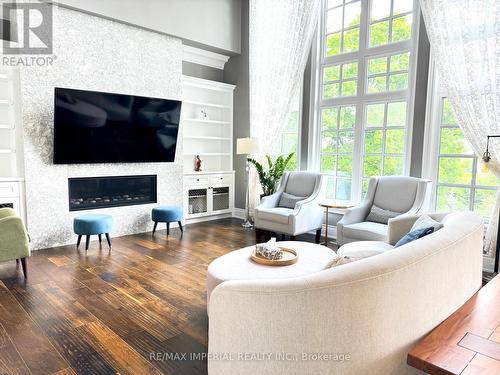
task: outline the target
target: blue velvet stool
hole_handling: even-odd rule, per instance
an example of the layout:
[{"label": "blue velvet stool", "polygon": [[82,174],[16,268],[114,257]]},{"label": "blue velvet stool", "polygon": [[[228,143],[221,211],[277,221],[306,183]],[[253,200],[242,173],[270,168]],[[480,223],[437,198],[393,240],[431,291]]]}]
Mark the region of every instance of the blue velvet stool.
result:
[{"label": "blue velvet stool", "polygon": [[163,222],[167,224],[167,236],[169,235],[170,227],[170,222],[178,222],[180,230],[183,234],[183,229],[181,220],[183,219],[183,211],[181,207],[177,206],[162,206],[153,208],[152,213],[152,219],[154,222],[153,234],[155,233],[157,226],[158,222]]},{"label": "blue velvet stool", "polygon": [[112,230],[113,220],[112,216],[108,215],[100,214],[84,214],[86,215],[81,215],[74,218],[74,231],[78,236],[77,247],[80,245],[81,239],[84,234],[86,237],[86,246],[85,250],[88,250],[91,235],[99,235],[99,241],[101,244],[102,240],[101,235],[105,234],[109,246],[111,249],[111,240],[109,234]]}]

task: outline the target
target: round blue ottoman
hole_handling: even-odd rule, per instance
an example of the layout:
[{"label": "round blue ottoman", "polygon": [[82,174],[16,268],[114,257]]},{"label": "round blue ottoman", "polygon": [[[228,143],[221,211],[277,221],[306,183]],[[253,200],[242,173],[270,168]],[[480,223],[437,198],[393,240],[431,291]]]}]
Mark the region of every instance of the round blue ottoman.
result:
[{"label": "round blue ottoman", "polygon": [[167,236],[169,235],[170,229],[170,222],[178,222],[179,227],[182,234],[183,232],[182,222],[183,216],[183,211],[182,207],[178,206],[160,206],[152,209],[152,219],[154,222],[153,234],[155,233],[157,226],[158,222],[167,223]]},{"label": "round blue ottoman", "polygon": [[86,237],[86,250],[88,250],[91,235],[99,235],[99,241],[101,244],[102,240],[101,235],[105,234],[109,246],[111,249],[111,240],[109,234],[112,230],[113,220],[112,216],[108,215],[100,214],[84,214],[86,215],[81,215],[74,218],[74,231],[78,236],[77,248],[80,245],[81,239],[84,234]]}]

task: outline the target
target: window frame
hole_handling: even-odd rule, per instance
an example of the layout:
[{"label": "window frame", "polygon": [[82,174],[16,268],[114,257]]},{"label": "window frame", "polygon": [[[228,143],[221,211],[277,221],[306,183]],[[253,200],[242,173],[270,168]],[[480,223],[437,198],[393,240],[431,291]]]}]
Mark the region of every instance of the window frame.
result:
[{"label": "window frame", "polygon": [[[326,55],[326,20],[326,0],[322,0],[319,25],[312,51],[312,66],[311,89],[311,107],[309,123],[308,165],[310,169],[321,171],[321,135],[322,131],[321,114],[322,109],[331,107],[352,105],[356,107],[356,117],[354,131],[354,146],[352,172],[352,186],[350,203],[358,203],[362,198],[363,171],[364,135],[364,125],[366,117],[365,109],[366,105],[379,102],[407,101],[405,145],[405,151],[403,169],[403,175],[408,175],[410,170],[411,146],[414,105],[414,96],[416,73],[416,62],[420,17],[420,9],[417,0],[413,0],[412,36],[410,40],[396,42],[374,47],[369,47],[369,28],[372,2],[368,0],[360,0],[361,6],[359,50],[355,52],[347,52],[332,56]],[[379,93],[366,93],[366,87],[368,75],[368,60],[372,58],[392,56],[410,51],[410,57],[408,73],[408,87],[404,90],[390,91]],[[326,99],[322,98],[323,82],[323,67],[348,63],[358,61],[357,96],[338,97]],[[334,176],[329,173],[323,173],[327,176]]]},{"label": "window frame", "polygon": [[[491,186],[477,184],[477,175],[479,163],[479,157],[473,152],[469,154],[441,154],[440,148],[441,140],[441,129],[446,128],[455,129],[460,127],[458,125],[442,124],[442,118],[444,98],[447,97],[446,93],[441,87],[440,80],[435,69],[435,65],[432,54],[430,58],[429,75],[429,84],[427,98],[427,110],[425,124],[426,122],[424,145],[423,151],[426,156],[423,160],[423,177],[431,181],[430,206],[433,210],[437,210],[437,200],[439,187],[453,187],[470,189],[469,196],[469,210],[475,211],[476,193],[476,189],[497,191],[498,188]],[[469,184],[439,182],[439,163],[441,158],[457,158],[472,159],[472,163],[471,180]]]}]

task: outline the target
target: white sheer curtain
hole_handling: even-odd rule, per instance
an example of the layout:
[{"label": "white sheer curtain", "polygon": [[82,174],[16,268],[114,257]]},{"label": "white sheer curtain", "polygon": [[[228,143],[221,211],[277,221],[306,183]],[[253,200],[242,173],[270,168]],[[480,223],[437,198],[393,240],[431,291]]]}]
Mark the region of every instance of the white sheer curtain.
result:
[{"label": "white sheer curtain", "polygon": [[[258,139],[261,152],[259,159],[263,160],[262,155],[271,153],[285,126],[285,120],[293,98],[293,94],[298,90],[306,63],[319,13],[320,0],[250,0],[249,19],[249,39],[250,135]],[[253,167],[250,176],[250,207],[253,208],[258,203],[261,190]]]},{"label": "white sheer curtain", "polygon": [[[432,53],[440,79],[441,79],[460,126],[476,154],[481,157],[485,150],[487,135],[500,134],[500,0],[420,0],[424,20],[430,40]],[[493,255],[495,250],[500,198],[498,193],[496,206],[492,208],[491,218],[486,238],[486,250],[489,255]],[[490,150],[492,158],[489,167],[495,175],[500,178],[500,139],[490,139]]]}]

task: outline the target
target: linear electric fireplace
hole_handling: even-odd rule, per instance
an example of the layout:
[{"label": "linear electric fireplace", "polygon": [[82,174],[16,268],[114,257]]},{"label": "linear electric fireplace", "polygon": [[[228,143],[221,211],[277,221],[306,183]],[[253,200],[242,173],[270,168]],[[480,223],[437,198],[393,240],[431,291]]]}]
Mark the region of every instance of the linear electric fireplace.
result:
[{"label": "linear electric fireplace", "polygon": [[106,207],[112,207],[143,204],[153,203],[157,202],[157,175],[139,175],[137,176],[117,176],[101,177],[79,178],[69,178],[69,211],[94,209]]}]

